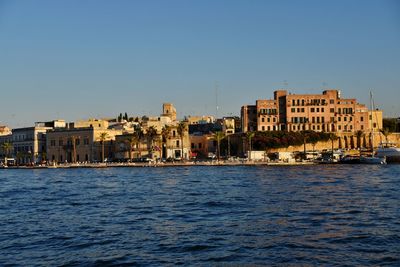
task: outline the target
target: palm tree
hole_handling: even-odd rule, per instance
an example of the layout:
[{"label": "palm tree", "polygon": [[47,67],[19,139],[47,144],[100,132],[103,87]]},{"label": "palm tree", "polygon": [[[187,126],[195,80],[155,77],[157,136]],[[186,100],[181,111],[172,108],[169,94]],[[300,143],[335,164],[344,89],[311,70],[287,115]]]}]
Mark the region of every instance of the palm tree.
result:
[{"label": "palm tree", "polygon": [[133,158],[132,155],[133,148],[137,141],[137,140],[133,134],[129,136],[125,141],[126,145],[127,143],[129,147],[129,158],[131,162]]},{"label": "palm tree", "polygon": [[249,147],[249,153],[248,157],[250,161],[251,160],[252,146],[252,139],[255,135],[255,133],[253,132],[247,132],[246,135],[248,141]]},{"label": "palm tree", "polygon": [[302,131],[301,134],[303,137],[303,157],[305,160],[307,156],[306,155],[306,145],[308,137],[308,133],[306,131]]},{"label": "palm tree", "polygon": [[220,159],[220,146],[221,140],[225,138],[225,136],[223,132],[219,131],[218,131],[216,132],[215,132],[213,137],[217,142],[217,159],[218,163]]},{"label": "palm tree", "polygon": [[153,154],[152,156],[153,146],[153,142],[154,140],[157,136],[158,135],[157,130],[154,126],[150,126],[147,130],[146,137],[147,137],[148,145],[151,145],[149,146],[148,147],[148,152],[151,158],[152,158]]},{"label": "palm tree", "polygon": [[135,132],[133,134],[134,139],[136,140],[136,144],[138,152],[138,153],[137,157],[141,157],[141,152],[140,143],[143,137],[144,136],[143,131],[140,127],[137,127],[135,130]]},{"label": "palm tree", "polygon": [[4,152],[6,157],[8,157],[12,148],[12,144],[8,142],[4,142],[6,143],[3,143],[1,147],[2,147],[2,149]]},{"label": "palm tree", "polygon": [[[329,133],[329,138],[331,141],[331,145],[332,157],[332,161],[334,157],[334,141],[338,139],[338,137],[333,133]],[[340,140],[339,141],[340,143]]]},{"label": "palm tree", "polygon": [[162,141],[162,158],[166,158],[166,153],[165,148],[167,140],[168,139],[170,135],[171,127],[167,125],[165,125],[162,129],[161,133]]},{"label": "palm tree", "polygon": [[177,127],[177,132],[180,138],[181,142],[181,157],[183,160],[183,139],[185,134],[187,130],[187,126],[186,122],[182,121],[180,122],[179,123]]},{"label": "palm tree", "polygon": [[71,136],[72,145],[73,153],[73,163],[76,163],[77,154],[76,153],[76,140],[79,138],[75,136]]},{"label": "palm tree", "polygon": [[7,165],[7,157],[9,157],[11,149],[12,149],[12,144],[8,142],[4,142],[6,143],[3,143],[1,147],[2,147],[2,149],[4,152],[5,156],[5,160],[4,164]]},{"label": "palm tree", "polygon": [[388,137],[390,134],[390,132],[388,128],[383,128],[385,129],[381,129],[379,130],[381,134],[385,137],[385,142],[388,143]]},{"label": "palm tree", "polygon": [[364,132],[362,130],[358,130],[356,133],[356,139],[357,137],[356,145],[357,143],[357,148],[361,148],[361,141],[364,135]]},{"label": "palm tree", "polygon": [[104,145],[106,144],[104,144],[106,140],[109,136],[107,132],[104,132],[100,133],[100,134],[99,138],[102,145],[102,162],[104,162]]}]

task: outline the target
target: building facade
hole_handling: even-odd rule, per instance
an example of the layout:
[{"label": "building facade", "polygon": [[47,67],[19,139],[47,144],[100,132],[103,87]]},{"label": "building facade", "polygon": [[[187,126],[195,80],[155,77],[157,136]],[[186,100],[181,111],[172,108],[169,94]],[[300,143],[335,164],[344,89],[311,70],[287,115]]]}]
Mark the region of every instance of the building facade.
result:
[{"label": "building facade", "polygon": [[115,136],[122,134],[121,130],[110,129],[106,128],[108,124],[100,120],[90,120],[88,121],[81,121],[77,123],[70,123],[66,128],[57,128],[48,130],[47,133],[46,144],[48,160],[53,163],[59,163],[92,162],[101,162],[104,160],[110,160],[114,158],[114,144]]},{"label": "building facade", "polygon": [[293,94],[289,94],[284,90],[278,90],[274,92],[274,98],[269,100],[257,100],[255,105],[243,106],[241,110],[243,132],[252,131],[276,131],[280,130],[295,131],[302,131],[306,130],[342,133],[349,133],[359,131],[379,130],[382,125],[382,110],[369,111],[367,107],[363,104],[358,103],[355,98],[342,98],[339,90],[326,90],[321,94],[305,94],[299,95]]}]

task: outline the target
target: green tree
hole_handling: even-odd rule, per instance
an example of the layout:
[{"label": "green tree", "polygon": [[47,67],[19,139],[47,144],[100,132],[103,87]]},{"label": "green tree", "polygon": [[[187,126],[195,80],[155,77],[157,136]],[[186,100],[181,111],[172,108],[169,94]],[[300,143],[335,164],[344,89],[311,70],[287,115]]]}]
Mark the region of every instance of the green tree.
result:
[{"label": "green tree", "polygon": [[150,126],[147,130],[146,135],[148,146],[148,155],[149,153],[150,157],[153,157],[152,153],[153,151],[154,146],[153,145],[154,141],[158,135],[157,130],[154,126]]},{"label": "green tree", "polygon": [[134,135],[133,134],[129,136],[128,137],[124,142],[128,145],[129,151],[129,156],[130,162],[132,161],[133,157],[133,149],[137,141]]},{"label": "green tree", "polygon": [[143,131],[140,126],[138,127],[136,127],[134,132],[133,135],[134,139],[135,137],[136,142],[136,146],[138,151],[138,155],[136,156],[141,157],[141,146],[140,146],[142,138],[144,137],[144,135]]},{"label": "green tree", "polygon": [[329,133],[329,139],[331,142],[331,146],[332,158],[333,160],[334,154],[334,141],[338,139],[338,137],[333,133]]},{"label": "green tree", "polygon": [[109,136],[107,132],[103,132],[101,133],[100,134],[99,139],[102,146],[102,162],[104,162],[105,158],[104,158],[105,142],[108,137],[109,139]]},{"label": "green tree", "polygon": [[180,121],[177,127],[177,131],[179,138],[180,136],[181,144],[181,156],[182,160],[184,158],[183,151],[183,142],[185,134],[187,131],[187,123],[185,121],[181,121],[181,123]]},{"label": "green tree", "polygon": [[217,141],[217,159],[219,163],[220,157],[220,150],[221,140],[225,138],[225,134],[221,131],[218,131],[214,133],[213,138],[213,139]]},{"label": "green tree", "polygon": [[171,127],[167,125],[166,125],[162,128],[161,132],[162,142],[162,158],[166,158],[166,146],[167,140],[170,136]]},{"label": "green tree", "polygon": [[6,143],[3,143],[1,147],[4,152],[5,156],[8,157],[10,156],[10,153],[12,148],[12,144],[8,142],[4,142]]}]

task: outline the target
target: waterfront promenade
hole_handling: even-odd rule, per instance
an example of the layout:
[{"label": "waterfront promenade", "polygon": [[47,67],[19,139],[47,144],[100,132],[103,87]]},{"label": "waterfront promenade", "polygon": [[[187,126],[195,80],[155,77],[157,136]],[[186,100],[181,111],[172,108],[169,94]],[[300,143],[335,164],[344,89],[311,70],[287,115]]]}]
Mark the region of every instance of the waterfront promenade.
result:
[{"label": "waterfront promenade", "polygon": [[4,166],[0,168],[7,169],[45,169],[62,168],[66,169],[71,168],[103,168],[126,167],[167,167],[208,166],[287,166],[310,165],[318,164],[311,161],[295,162],[255,161],[189,161],[186,162],[161,162],[157,163],[153,162],[147,163],[69,163],[53,165],[24,166]]}]

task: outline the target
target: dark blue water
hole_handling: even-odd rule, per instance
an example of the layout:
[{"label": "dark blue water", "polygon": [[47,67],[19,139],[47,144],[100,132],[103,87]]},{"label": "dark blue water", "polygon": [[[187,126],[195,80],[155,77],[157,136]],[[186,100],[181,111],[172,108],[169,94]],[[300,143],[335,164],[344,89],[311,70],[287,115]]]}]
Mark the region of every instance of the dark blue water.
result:
[{"label": "dark blue water", "polygon": [[376,166],[328,166],[287,167],[206,167],[138,168],[17,170],[0,170],[0,265],[59,265],[76,266],[111,265],[226,265],[256,264],[265,265],[400,265],[400,165]]}]

